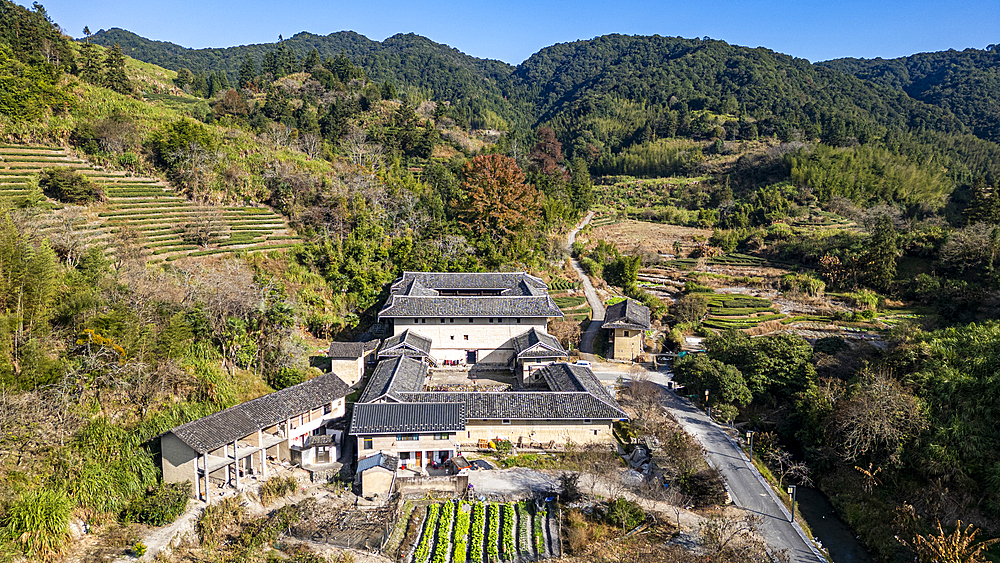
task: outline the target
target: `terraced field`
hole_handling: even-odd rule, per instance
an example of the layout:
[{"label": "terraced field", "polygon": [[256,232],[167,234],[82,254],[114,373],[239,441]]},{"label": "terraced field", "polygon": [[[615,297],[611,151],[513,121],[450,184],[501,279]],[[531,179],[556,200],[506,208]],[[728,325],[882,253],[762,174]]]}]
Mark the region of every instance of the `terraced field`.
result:
[{"label": "terraced field", "polygon": [[74,158],[58,147],[0,145],[0,199],[17,206],[27,200],[45,199],[36,186],[37,175],[42,169],[54,167],[70,168],[89,177],[91,181],[103,189],[107,197],[107,203],[84,208],[48,202],[42,204],[53,211],[42,218],[40,232],[51,235],[71,228],[89,244],[104,243],[110,253],[116,252],[110,236],[124,229],[132,229],[139,233],[141,246],[153,261],[171,261],[186,257],[203,256],[241,251],[250,252],[281,249],[293,246],[298,239],[289,229],[283,218],[266,207],[242,206],[201,206],[176,194],[163,182],[154,178],[132,177],[120,172],[110,172],[93,167],[85,161]]}]

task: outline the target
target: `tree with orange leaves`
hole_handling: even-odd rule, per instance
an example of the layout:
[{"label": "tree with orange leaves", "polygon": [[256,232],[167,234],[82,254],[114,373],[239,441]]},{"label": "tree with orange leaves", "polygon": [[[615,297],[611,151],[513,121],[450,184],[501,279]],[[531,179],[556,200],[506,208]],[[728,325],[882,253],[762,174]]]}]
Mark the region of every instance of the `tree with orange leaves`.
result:
[{"label": "tree with orange leaves", "polygon": [[513,158],[497,154],[475,156],[463,166],[462,194],[453,204],[461,224],[480,237],[488,236],[495,242],[512,239],[518,234],[534,224],[540,213],[540,194],[534,186],[525,183],[525,175]]}]

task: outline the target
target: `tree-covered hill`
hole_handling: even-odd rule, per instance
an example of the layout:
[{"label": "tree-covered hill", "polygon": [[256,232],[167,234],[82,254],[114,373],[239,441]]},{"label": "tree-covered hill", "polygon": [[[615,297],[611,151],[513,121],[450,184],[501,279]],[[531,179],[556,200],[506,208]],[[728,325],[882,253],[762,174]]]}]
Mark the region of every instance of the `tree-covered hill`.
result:
[{"label": "tree-covered hill", "polygon": [[862,59],[846,58],[816,63],[820,66],[844,72],[880,85],[902,90],[915,99],[944,108],[952,112],[978,136],[996,142],[1000,142],[1000,102],[995,95],[1000,89],[1000,45],[991,45],[986,50],[969,49],[915,54],[907,57],[892,59]]},{"label": "tree-covered hill", "polygon": [[[611,35],[544,48],[518,67],[514,77],[517,92],[535,105],[539,122],[551,122],[558,131],[589,132],[612,148],[650,137],[670,137],[700,125],[706,136],[749,137],[775,133],[785,137],[821,138],[835,145],[864,142],[883,136],[887,128],[962,131],[962,123],[946,111],[913,100],[897,90],[874,85],[809,62],[761,48],[751,49],[713,40]],[[731,122],[692,123],[695,110],[709,110]],[[719,123],[724,130],[714,130]]]},{"label": "tree-covered hill", "polygon": [[515,68],[500,61],[474,58],[455,49],[414,34],[397,34],[379,43],[351,31],[342,31],[323,36],[302,32],[280,42],[220,48],[191,49],[167,42],[148,40],[121,28],[100,31],[89,38],[90,42],[109,47],[118,43],[125,55],[177,71],[185,68],[196,74],[222,72],[235,84],[245,60],[252,60],[258,70],[268,71],[268,54],[277,54],[278,61],[289,54],[304,60],[314,51],[320,59],[333,58],[343,53],[355,64],[363,68],[370,80],[382,83],[389,82],[404,91],[412,90],[423,98],[447,100],[469,110],[470,117],[483,114],[488,110],[508,121],[517,114],[505,100],[502,88]]}]

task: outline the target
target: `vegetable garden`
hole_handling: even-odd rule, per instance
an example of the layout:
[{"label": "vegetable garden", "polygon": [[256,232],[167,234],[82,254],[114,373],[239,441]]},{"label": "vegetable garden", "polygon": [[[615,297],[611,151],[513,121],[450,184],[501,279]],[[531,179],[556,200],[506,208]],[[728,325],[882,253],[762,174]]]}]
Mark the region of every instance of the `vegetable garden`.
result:
[{"label": "vegetable garden", "polygon": [[427,514],[419,531],[419,539],[413,542],[412,552],[400,555],[408,563],[497,563],[535,561],[562,555],[558,534],[559,509],[554,502],[536,504],[529,501],[503,503],[450,501],[416,509],[410,517],[418,520]]}]

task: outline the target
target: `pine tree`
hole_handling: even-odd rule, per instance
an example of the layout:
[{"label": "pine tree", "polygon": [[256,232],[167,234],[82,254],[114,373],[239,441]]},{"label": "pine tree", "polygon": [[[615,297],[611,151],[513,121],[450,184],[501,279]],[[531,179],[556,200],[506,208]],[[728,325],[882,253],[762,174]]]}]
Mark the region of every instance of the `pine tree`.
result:
[{"label": "pine tree", "polygon": [[122,94],[131,95],[135,93],[134,87],[128,77],[125,69],[126,65],[125,58],[120,47],[117,43],[107,51],[104,63],[105,73],[103,83],[105,87]]},{"label": "pine tree", "polygon": [[248,55],[243,61],[239,71],[239,88],[244,89],[249,87],[255,82],[257,75],[257,70],[254,61]]}]

